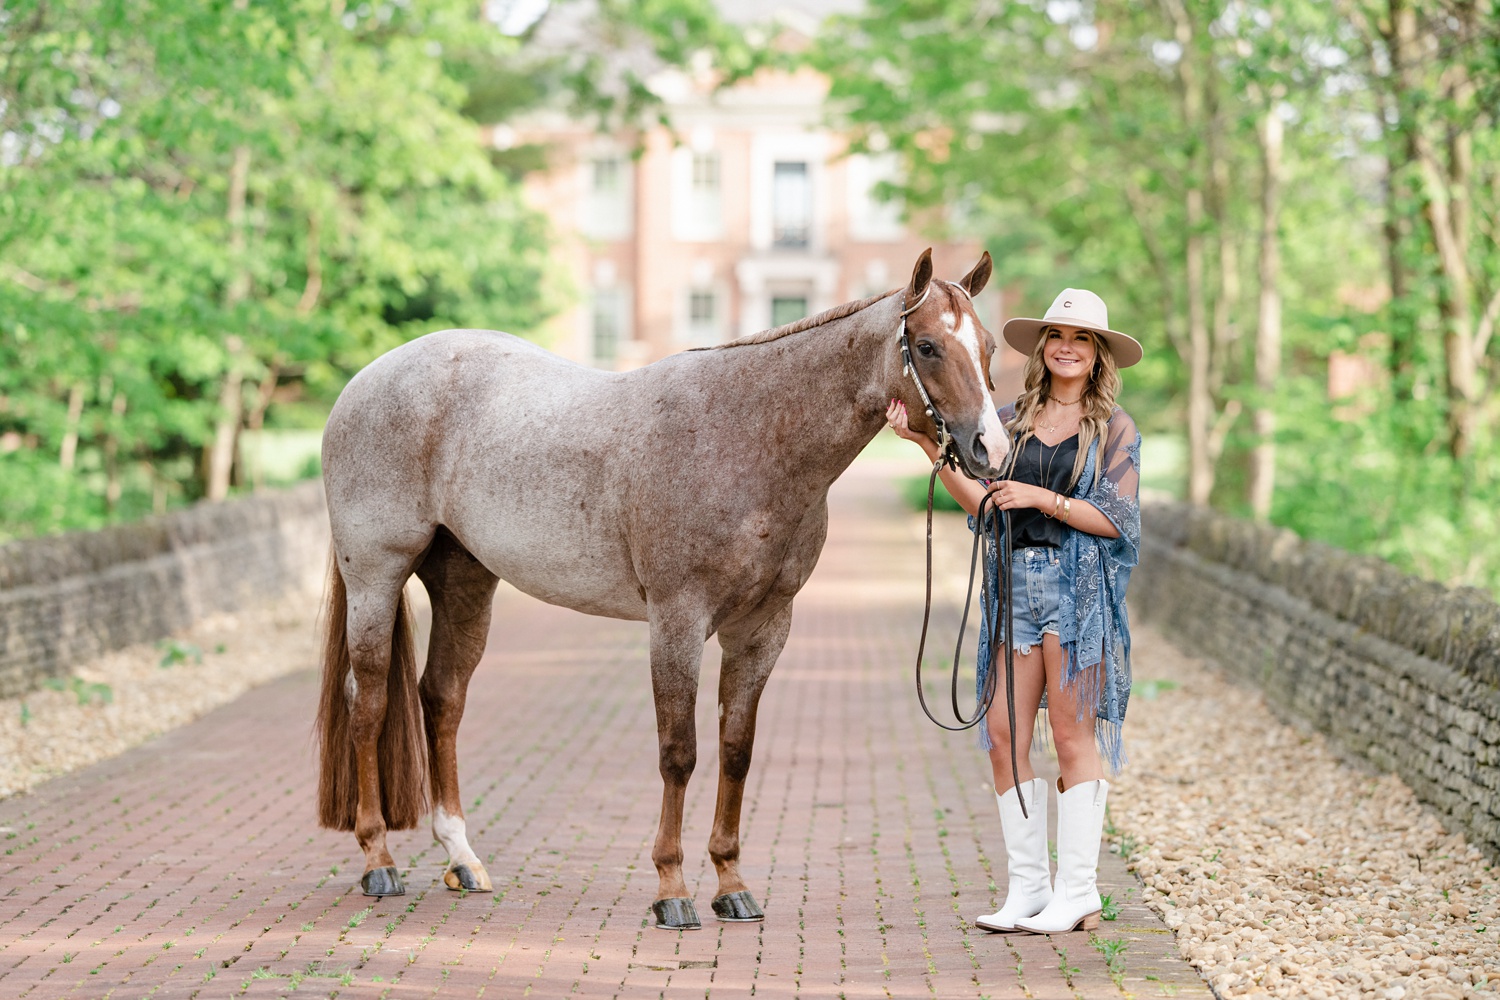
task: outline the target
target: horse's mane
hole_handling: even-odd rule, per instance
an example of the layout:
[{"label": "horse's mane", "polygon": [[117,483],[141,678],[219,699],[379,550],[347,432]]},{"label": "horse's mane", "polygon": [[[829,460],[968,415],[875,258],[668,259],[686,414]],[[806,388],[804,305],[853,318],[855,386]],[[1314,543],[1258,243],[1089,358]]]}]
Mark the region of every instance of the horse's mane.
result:
[{"label": "horse's mane", "polygon": [[750,334],[725,343],[694,348],[691,350],[715,350],[770,342],[849,316],[897,293],[901,289],[895,289],[866,298],[842,304],[808,317],[803,318],[786,325]]}]

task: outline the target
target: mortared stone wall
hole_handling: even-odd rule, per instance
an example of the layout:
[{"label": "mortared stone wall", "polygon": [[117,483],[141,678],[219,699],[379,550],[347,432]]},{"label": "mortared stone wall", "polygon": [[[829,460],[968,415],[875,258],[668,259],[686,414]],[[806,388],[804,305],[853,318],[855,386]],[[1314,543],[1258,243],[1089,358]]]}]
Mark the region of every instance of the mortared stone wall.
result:
[{"label": "mortared stone wall", "polygon": [[[1500,861],[1500,606],[1483,590],[1449,587],[1408,576],[1383,561],[1303,540],[1291,532],[1179,504],[1148,504],[1144,510],[1142,558],[1130,585],[1130,612],[1162,629],[1184,649],[1259,687],[1279,715],[1312,724],[1346,753],[1399,776],[1454,829],[1458,829],[1491,858]],[[1147,677],[1150,665],[1136,664],[1136,672]]]},{"label": "mortared stone wall", "polygon": [[187,509],[112,528],[0,543],[0,697],[15,696],[36,688],[45,678],[67,676],[75,666],[101,653],[137,643],[158,640],[210,613],[232,611],[249,603],[299,592],[317,595],[326,566],[329,530],[320,480],[218,504],[202,503]]}]

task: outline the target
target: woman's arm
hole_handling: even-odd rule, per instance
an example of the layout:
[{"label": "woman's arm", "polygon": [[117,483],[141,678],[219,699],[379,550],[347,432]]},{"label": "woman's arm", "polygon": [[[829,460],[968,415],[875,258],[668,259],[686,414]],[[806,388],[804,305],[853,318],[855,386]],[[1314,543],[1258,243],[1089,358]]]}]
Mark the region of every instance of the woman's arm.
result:
[{"label": "woman's arm", "polygon": [[[977,514],[979,504],[985,493],[985,488],[962,473],[945,465],[940,471],[939,476],[947,490],[972,517]],[[936,463],[939,453],[938,445],[926,434],[912,430],[909,426],[908,416],[904,403],[899,400],[892,400],[887,409],[887,419],[898,437],[914,442],[924,451],[930,462]]]},{"label": "woman's arm", "polygon": [[1119,532],[1111,520],[1089,501],[1067,498],[1048,488],[1024,483],[1001,480],[991,484],[990,491],[997,494],[993,506],[999,510],[1033,508],[1062,520],[1066,510],[1067,516],[1064,522],[1068,527],[1104,537],[1118,537]]}]

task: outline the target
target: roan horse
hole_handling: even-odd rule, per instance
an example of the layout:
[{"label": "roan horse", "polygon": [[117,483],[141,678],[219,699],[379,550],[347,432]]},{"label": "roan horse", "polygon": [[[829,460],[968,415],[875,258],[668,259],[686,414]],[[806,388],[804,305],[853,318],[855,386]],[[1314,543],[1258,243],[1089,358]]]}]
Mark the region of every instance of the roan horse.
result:
[{"label": "roan horse", "polygon": [[[724,920],[760,920],[763,914],[738,873],[740,815],[760,695],[789,633],[793,598],[808,578],[826,540],[828,488],[881,428],[889,399],[904,399],[918,428],[932,429],[897,346],[904,317],[915,368],[954,439],[957,458],[971,475],[992,475],[1010,447],[991,399],[988,368],[994,343],[970,304],[992,273],[988,254],[959,282],[933,281],[930,249],[917,260],[909,286],[714,348],[682,353],[626,374],[578,367],[516,337],[490,331],[452,330],[424,336],[381,356],[352,379],[331,411],[321,453],[333,542],[318,730],[321,747],[319,809],[322,826],[355,832],[366,861],[361,884],[366,895],[398,895],[405,890],[386,844],[386,831],[415,827],[431,801],[433,834],[450,855],[444,881],[451,889],[490,891],[491,879],[468,842],[457,776],[456,737],[471,675],[483,654],[498,579],[547,602],[598,615],[649,622],[651,671],[664,793],[653,857],[661,881],[653,909],[659,927],[692,928],[701,925],[682,875],[681,827],[686,786],[696,762],[695,704],[703,646],[717,632],[723,653],[719,695],[720,780],[709,849],[719,877],[714,910]],[[419,682],[403,586],[414,572],[429,591],[433,613],[426,665]]]}]

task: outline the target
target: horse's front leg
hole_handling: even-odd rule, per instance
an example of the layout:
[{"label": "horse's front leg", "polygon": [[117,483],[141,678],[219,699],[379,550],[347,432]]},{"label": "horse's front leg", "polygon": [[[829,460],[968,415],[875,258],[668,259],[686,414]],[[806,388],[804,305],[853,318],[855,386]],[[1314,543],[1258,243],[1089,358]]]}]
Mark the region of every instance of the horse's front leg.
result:
[{"label": "horse's front leg", "polygon": [[434,838],[444,846],[449,858],[443,881],[451,890],[492,891],[491,879],[468,839],[457,774],[456,739],[465,704],[468,685],[485,649],[498,579],[445,532],[438,537],[417,572],[429,594],[433,611],[427,661],[419,684],[428,747],[434,808],[432,824]]},{"label": "horse's front leg", "polygon": [[658,926],[665,929],[698,929],[702,925],[683,878],[682,827],[686,787],[696,764],[695,704],[706,626],[692,615],[651,614],[651,671],[659,741],[659,765],[664,787],[659,827],[652,854],[659,876],[659,891],[652,907]]},{"label": "horse's front leg", "polygon": [[792,611],[790,603],[748,631],[722,630],[719,639],[724,652],[719,691],[720,735],[720,763],[718,793],[709,850],[718,874],[719,888],[712,908],[720,920],[738,922],[763,920],[764,914],[739,875],[740,821],[745,785],[752,757],[758,701],[790,631]]}]

